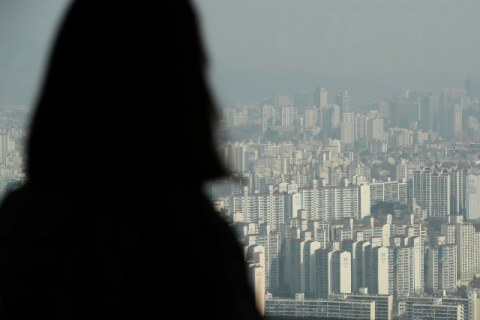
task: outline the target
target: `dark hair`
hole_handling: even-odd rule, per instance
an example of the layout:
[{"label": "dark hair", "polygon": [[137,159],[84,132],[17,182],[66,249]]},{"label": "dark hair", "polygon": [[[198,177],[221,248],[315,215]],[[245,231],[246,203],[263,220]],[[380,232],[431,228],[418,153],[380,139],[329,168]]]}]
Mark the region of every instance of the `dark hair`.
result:
[{"label": "dark hair", "polygon": [[[70,8],[56,40],[34,118],[28,148],[28,174],[32,187],[75,196],[80,192],[88,194],[101,194],[106,190],[120,192],[125,189],[142,188],[149,182],[166,181],[171,185],[181,183],[187,185],[199,186],[203,181],[225,175],[212,144],[212,123],[216,118],[215,108],[205,80],[206,60],[195,15],[188,0],[173,0],[133,6],[114,1],[98,1],[76,0]],[[162,8],[161,14],[155,8],[158,3]],[[173,172],[175,179],[168,177]]]}]

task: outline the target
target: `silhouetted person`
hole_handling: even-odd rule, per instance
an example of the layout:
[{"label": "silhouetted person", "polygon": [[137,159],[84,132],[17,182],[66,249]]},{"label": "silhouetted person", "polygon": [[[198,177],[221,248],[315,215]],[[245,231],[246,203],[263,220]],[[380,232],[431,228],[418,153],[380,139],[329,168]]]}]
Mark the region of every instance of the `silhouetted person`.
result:
[{"label": "silhouetted person", "polygon": [[215,118],[215,111],[205,80],[205,59],[194,14],[188,1],[178,0],[147,3],[81,0],[73,2],[58,34],[38,101],[28,145],[28,182],[7,197],[0,209],[0,285],[1,319],[145,319],[149,318],[260,319],[252,291],[247,282],[246,268],[240,248],[226,223],[213,210],[211,204],[200,191],[204,181],[222,176],[224,172],[212,147],[211,123]]}]

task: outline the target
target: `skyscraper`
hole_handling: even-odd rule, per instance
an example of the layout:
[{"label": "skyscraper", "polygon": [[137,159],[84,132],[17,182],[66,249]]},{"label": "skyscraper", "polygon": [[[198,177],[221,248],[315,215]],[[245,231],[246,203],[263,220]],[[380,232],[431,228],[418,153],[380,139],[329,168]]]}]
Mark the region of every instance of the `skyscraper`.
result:
[{"label": "skyscraper", "polygon": [[407,130],[409,127],[409,102],[407,101],[399,101],[397,102],[393,102],[389,103],[389,111],[390,123],[392,127],[406,128]]},{"label": "skyscraper", "polygon": [[421,97],[420,102],[420,109],[421,120],[420,118],[421,127],[420,125],[422,131],[427,132],[431,130],[433,132],[438,132],[437,128],[438,120],[438,96],[433,94],[428,94],[427,96]]},{"label": "skyscraper", "polygon": [[327,107],[328,102],[327,101],[327,90],[323,87],[316,87],[314,92],[313,95],[313,105],[317,107],[318,108],[322,108]]},{"label": "skyscraper", "polygon": [[479,99],[480,101],[480,78],[468,78],[465,82],[465,88],[470,99]]},{"label": "skyscraper", "polygon": [[313,106],[313,97],[312,92],[304,91],[300,92],[296,92],[294,95],[293,104],[293,106],[299,108],[297,109],[303,113],[305,109],[310,108]]},{"label": "skyscraper", "polygon": [[353,146],[354,142],[355,134],[355,122],[354,113],[343,113],[343,117],[341,125],[341,140],[342,144],[347,145]]},{"label": "skyscraper", "polygon": [[340,106],[340,112],[341,114],[350,112],[354,111],[352,109],[352,100],[350,96],[347,91],[342,92],[338,93],[335,99],[335,103]]}]

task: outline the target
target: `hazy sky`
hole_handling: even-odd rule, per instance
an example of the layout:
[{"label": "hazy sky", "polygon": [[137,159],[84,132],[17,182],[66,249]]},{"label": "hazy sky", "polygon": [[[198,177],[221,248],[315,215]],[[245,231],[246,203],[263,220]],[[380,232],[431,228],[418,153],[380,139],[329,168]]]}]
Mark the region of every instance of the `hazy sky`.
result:
[{"label": "hazy sky", "polygon": [[15,105],[22,104],[32,106],[39,88],[40,88],[46,64],[57,27],[63,12],[70,0],[0,0],[0,104]]},{"label": "hazy sky", "polygon": [[199,12],[210,55],[214,64],[265,71],[279,70],[310,71],[351,75],[370,73],[480,73],[478,55],[480,48],[480,1],[444,0],[255,0],[230,1],[221,0],[194,0]]}]

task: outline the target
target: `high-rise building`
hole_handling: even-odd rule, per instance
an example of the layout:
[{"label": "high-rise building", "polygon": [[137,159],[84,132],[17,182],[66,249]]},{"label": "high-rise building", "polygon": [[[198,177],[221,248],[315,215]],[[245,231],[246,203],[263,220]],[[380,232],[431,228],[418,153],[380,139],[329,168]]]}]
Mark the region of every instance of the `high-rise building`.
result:
[{"label": "high-rise building", "polygon": [[382,118],[372,118],[368,120],[368,136],[370,139],[377,140],[383,140],[384,136],[384,119]]},{"label": "high-rise building", "polygon": [[335,98],[335,102],[340,108],[340,112],[341,114],[346,113],[353,112],[352,99],[346,90],[337,94]]},{"label": "high-rise building", "polygon": [[465,88],[470,99],[479,99],[480,101],[480,78],[468,78],[465,82]]},{"label": "high-rise building", "polygon": [[351,293],[351,256],[350,252],[342,251],[334,251],[332,254],[331,265],[331,289],[333,293]]},{"label": "high-rise building", "polygon": [[367,117],[364,115],[357,114],[355,117],[355,140],[366,139],[367,137],[368,132],[367,121]]},{"label": "high-rise building", "polygon": [[462,138],[462,109],[460,105],[448,105],[450,106],[445,106],[439,109],[438,119],[439,121],[439,134],[441,138],[448,139],[453,139],[456,141],[460,141]]},{"label": "high-rise building", "polygon": [[297,108],[295,107],[282,107],[281,110],[281,126],[290,126],[295,124],[297,120]]},{"label": "high-rise building", "polygon": [[365,248],[366,268],[365,282],[370,294],[389,294],[389,282],[390,266],[392,265],[392,261],[389,260],[389,248],[380,246],[374,247],[370,245]]},{"label": "high-rise building", "polygon": [[273,106],[265,105],[262,108],[262,131],[264,134],[267,130],[269,126],[271,126],[275,125],[276,119],[276,114],[275,109]]},{"label": "high-rise building", "polygon": [[394,274],[394,295],[396,300],[405,298],[408,293],[413,293],[412,270],[413,272],[412,263],[413,262],[412,255],[412,248],[409,244],[404,246],[399,246],[394,248],[393,270]]},{"label": "high-rise building", "polygon": [[235,212],[239,212],[243,213],[243,218],[244,222],[249,223],[255,222],[255,219],[261,219],[272,227],[272,231],[280,231],[280,224],[284,222],[285,211],[284,210],[284,199],[286,195],[277,192],[273,192],[273,186],[269,185],[268,193],[248,193],[248,186],[241,187],[241,194],[234,194],[229,197],[229,209],[231,213]]},{"label": "high-rise building", "polygon": [[6,162],[8,150],[8,144],[9,138],[7,134],[0,134],[0,165],[6,166]]},{"label": "high-rise building", "polygon": [[435,170],[430,172],[430,168],[426,168],[421,171],[414,171],[413,176],[414,176],[413,183],[413,195],[415,198],[418,205],[420,205],[421,209],[426,211],[428,216],[437,217],[444,217],[450,214],[450,174]]},{"label": "high-rise building", "polygon": [[304,91],[300,92],[296,92],[294,95],[293,104],[293,106],[298,108],[298,109],[302,114],[304,110],[305,110],[312,107],[313,105],[313,97],[312,92]]},{"label": "high-rise building", "polygon": [[252,288],[254,292],[257,308],[262,315],[264,314],[265,304],[265,275],[264,268],[262,264],[264,260],[263,255],[265,254],[258,252],[260,253],[255,254],[255,260],[250,260],[248,266],[248,271],[249,281]]},{"label": "high-rise building", "polygon": [[358,187],[354,186],[342,187],[326,186],[324,187],[302,187],[298,188],[298,192],[301,194],[302,208],[306,210],[306,215],[307,219],[320,220],[329,221],[333,219],[340,219],[347,217],[361,218],[363,213],[359,210],[358,191]]},{"label": "high-rise building", "polygon": [[304,126],[307,127],[313,127],[318,125],[322,126],[323,124],[319,122],[319,111],[320,109],[315,107],[307,109],[305,111],[305,115]]},{"label": "high-rise building", "polygon": [[315,251],[316,267],[316,298],[328,299],[330,293],[332,293],[332,280],[331,282],[332,274],[332,270],[331,265],[332,255],[333,251],[326,249],[319,249]]},{"label": "high-rise building", "polygon": [[409,127],[409,102],[407,101],[396,101],[398,102],[393,102],[389,103],[389,111],[390,123],[392,127],[406,128],[407,130]]},{"label": "high-rise building", "polygon": [[343,120],[341,124],[341,140],[342,144],[347,145],[353,146],[355,138],[355,122],[354,113],[343,113]]},{"label": "high-rise building", "polygon": [[467,221],[472,221],[480,219],[480,175],[471,173],[473,174],[468,174],[467,179],[466,203],[466,217]]},{"label": "high-rise building", "polygon": [[449,104],[460,104],[462,98],[464,99],[468,97],[468,94],[466,89],[447,89],[449,88],[441,90],[441,91],[439,95],[439,105],[441,106],[445,106]]},{"label": "high-rise building", "polygon": [[326,108],[328,104],[327,99],[327,90],[323,87],[316,87],[314,92],[313,95],[313,105],[317,107],[318,108]]},{"label": "high-rise building", "polygon": [[457,255],[457,261],[458,285],[467,285],[473,280],[474,276],[475,249],[474,245],[475,243],[475,229],[473,225],[467,222],[456,224],[456,233]]},{"label": "high-rise building", "polygon": [[439,249],[438,274],[438,284],[439,290],[445,290],[449,293],[453,293],[457,291],[457,246],[454,244],[446,244],[442,245],[439,245]]},{"label": "high-rise building", "polygon": [[438,132],[438,96],[433,94],[428,94],[427,96],[421,97],[420,102],[421,102],[420,106],[421,110],[420,112],[421,116],[420,123],[421,130],[425,132],[429,132],[430,131],[434,132]]}]

